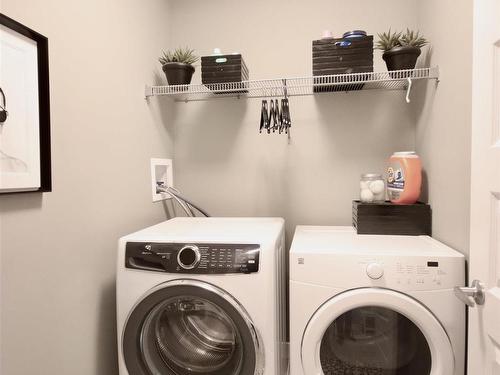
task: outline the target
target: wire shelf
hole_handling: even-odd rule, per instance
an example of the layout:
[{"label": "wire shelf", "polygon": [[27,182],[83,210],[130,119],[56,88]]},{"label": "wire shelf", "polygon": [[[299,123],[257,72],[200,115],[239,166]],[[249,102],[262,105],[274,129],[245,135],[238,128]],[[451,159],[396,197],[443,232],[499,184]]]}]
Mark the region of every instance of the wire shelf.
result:
[{"label": "wire shelf", "polygon": [[356,73],[305,77],[253,80],[238,82],[211,84],[174,85],[160,86],[146,86],[146,98],[153,96],[168,96],[173,97],[175,101],[197,101],[231,97],[242,98],[265,98],[291,96],[303,96],[329,92],[343,92],[372,89],[393,90],[410,90],[413,80],[439,79],[439,67],[392,71]]}]

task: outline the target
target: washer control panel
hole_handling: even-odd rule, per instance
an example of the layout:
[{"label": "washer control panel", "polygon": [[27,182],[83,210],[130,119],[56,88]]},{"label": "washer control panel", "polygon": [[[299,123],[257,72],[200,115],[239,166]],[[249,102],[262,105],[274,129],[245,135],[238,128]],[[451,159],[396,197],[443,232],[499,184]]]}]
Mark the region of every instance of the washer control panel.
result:
[{"label": "washer control panel", "polygon": [[260,246],[256,244],[214,244],[192,243],[156,243],[128,242],[126,245],[125,268],[174,273],[209,274],[254,273],[259,271]]}]

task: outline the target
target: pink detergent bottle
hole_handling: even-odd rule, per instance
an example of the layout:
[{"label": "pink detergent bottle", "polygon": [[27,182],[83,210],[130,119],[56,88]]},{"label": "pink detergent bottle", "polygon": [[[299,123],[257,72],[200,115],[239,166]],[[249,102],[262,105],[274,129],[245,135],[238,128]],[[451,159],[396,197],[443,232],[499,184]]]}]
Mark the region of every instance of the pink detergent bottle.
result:
[{"label": "pink detergent bottle", "polygon": [[388,196],[391,202],[395,204],[412,204],[416,203],[421,193],[422,175],[422,170],[421,161],[418,155],[412,151],[407,152],[396,152],[389,158],[389,166],[387,170],[387,184]]}]

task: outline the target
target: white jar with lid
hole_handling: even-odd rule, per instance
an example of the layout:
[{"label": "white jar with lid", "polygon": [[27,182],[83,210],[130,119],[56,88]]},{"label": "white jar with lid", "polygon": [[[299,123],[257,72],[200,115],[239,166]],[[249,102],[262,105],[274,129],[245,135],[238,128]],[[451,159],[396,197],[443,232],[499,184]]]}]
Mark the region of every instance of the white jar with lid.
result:
[{"label": "white jar with lid", "polygon": [[360,201],[364,203],[381,203],[385,201],[385,192],[386,192],[384,179],[381,174],[368,173],[361,175],[360,186]]}]

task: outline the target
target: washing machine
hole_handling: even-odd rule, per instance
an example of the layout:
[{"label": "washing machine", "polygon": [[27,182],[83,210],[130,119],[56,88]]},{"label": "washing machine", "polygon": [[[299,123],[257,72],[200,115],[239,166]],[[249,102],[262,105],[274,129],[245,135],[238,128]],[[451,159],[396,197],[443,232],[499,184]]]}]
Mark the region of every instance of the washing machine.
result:
[{"label": "washing machine", "polygon": [[117,278],[117,307],[119,375],[277,375],[286,367],[286,352],[285,292],[284,221],[279,218],[175,218],[121,238],[119,242]]},{"label": "washing machine", "polygon": [[427,236],[399,236],[357,235],[353,227],[322,227],[298,226],[293,239],[290,256],[290,359],[291,375],[336,375],[340,374],[369,375],[464,375],[466,313],[463,305],[454,295],[453,287],[465,285],[465,261],[463,255]]}]

